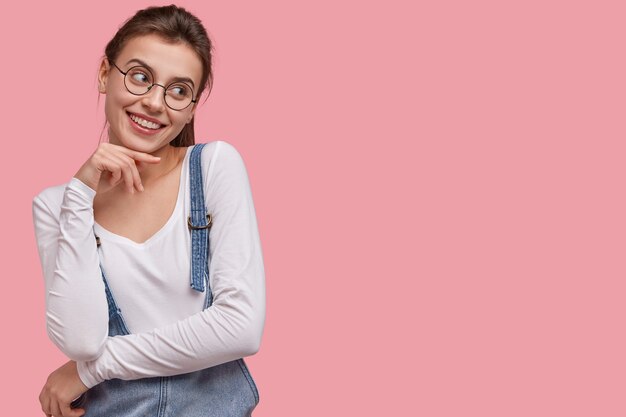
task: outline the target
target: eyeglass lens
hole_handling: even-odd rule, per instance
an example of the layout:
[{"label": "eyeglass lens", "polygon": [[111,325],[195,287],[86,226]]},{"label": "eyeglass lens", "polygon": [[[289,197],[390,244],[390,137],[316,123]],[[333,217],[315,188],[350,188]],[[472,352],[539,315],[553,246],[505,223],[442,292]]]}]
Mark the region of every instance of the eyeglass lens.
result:
[{"label": "eyeglass lens", "polygon": [[[129,92],[136,95],[142,95],[148,92],[152,87],[154,82],[152,74],[147,68],[140,66],[135,66],[128,70],[124,78],[125,85]],[[184,109],[190,104],[193,98],[192,93],[192,88],[187,84],[183,82],[176,82],[167,86],[165,97],[166,104],[173,109]]]}]

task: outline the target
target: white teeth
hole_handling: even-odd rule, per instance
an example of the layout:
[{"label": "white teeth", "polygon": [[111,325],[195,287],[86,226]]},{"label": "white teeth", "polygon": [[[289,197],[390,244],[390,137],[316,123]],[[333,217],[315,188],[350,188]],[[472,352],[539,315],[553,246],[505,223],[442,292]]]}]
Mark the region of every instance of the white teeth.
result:
[{"label": "white teeth", "polygon": [[151,129],[157,129],[161,127],[161,125],[143,119],[136,116],[132,114],[130,114],[130,118],[137,123],[144,127]]}]

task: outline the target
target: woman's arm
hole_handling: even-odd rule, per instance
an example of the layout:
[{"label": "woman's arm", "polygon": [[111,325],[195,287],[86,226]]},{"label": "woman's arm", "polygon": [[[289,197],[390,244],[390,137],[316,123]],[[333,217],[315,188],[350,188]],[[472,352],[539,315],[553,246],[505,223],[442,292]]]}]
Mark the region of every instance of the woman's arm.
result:
[{"label": "woman's arm", "polygon": [[[66,187],[60,202],[52,189],[47,189],[33,199],[32,209],[35,234],[45,282],[46,324],[48,334],[53,343],[72,360],[93,360],[101,355],[108,333],[108,309],[95,241],[92,229],[94,220],[93,213],[93,200],[96,192],[76,178],[72,178]],[[56,212],[50,207],[57,207]],[[50,204],[56,198],[56,203]]]},{"label": "woman's arm", "polygon": [[[78,372],[83,382],[90,388],[105,380],[116,378],[128,380],[149,377],[177,375],[202,369],[254,354],[259,350],[265,319],[265,282],[263,258],[255,211],[248,176],[243,160],[235,148],[227,142],[218,141],[209,184],[204,188],[208,212],[214,217],[210,232],[210,279],[214,304],[205,310],[172,324],[146,332],[108,337],[101,355],[97,359],[89,361],[78,361]],[[209,163],[203,149],[203,168]]]}]

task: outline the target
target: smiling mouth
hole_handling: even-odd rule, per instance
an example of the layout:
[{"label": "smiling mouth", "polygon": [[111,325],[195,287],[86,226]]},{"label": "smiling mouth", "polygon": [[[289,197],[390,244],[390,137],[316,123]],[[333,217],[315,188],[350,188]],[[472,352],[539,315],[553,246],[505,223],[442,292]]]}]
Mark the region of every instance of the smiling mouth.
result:
[{"label": "smiling mouth", "polygon": [[164,127],[165,125],[160,124],[149,121],[146,120],[127,111],[128,112],[126,112],[131,120],[137,125],[146,129],[153,130],[158,130]]}]

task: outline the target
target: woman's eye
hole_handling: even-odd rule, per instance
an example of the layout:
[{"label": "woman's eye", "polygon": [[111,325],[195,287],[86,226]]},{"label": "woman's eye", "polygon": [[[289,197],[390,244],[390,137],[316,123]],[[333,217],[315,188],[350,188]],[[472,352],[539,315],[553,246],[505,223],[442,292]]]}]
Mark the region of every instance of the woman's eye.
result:
[{"label": "woman's eye", "polygon": [[139,72],[137,72],[133,74],[132,77],[135,81],[142,83],[149,83],[149,78],[146,74]]},{"label": "woman's eye", "polygon": [[180,97],[184,97],[188,95],[189,91],[185,86],[179,85],[177,85],[175,86],[170,87],[170,93],[171,91],[173,95]]}]

